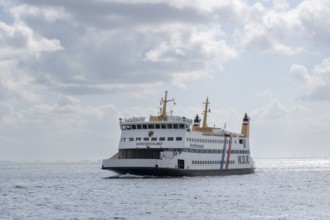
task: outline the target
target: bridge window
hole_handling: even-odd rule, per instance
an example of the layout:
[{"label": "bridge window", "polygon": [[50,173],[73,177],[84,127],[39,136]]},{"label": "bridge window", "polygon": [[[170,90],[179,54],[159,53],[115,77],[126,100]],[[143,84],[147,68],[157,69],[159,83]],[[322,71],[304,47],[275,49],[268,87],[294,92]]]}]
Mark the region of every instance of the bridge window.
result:
[{"label": "bridge window", "polygon": [[179,124],[179,128],[182,129],[186,128],[185,127],[184,124]]},{"label": "bridge window", "polygon": [[154,127],[154,124],[148,124],[148,128],[150,129],[154,129],[155,125]]},{"label": "bridge window", "polygon": [[161,129],[166,129],[166,124],[161,124]]},{"label": "bridge window", "polygon": [[142,125],[141,124],[137,124],[137,129],[142,129]]},{"label": "bridge window", "polygon": [[172,137],[168,137],[167,141],[168,140],[169,141],[173,141],[175,139]]},{"label": "bridge window", "polygon": [[136,141],[141,141],[141,139],[143,138],[140,137],[136,138]]},{"label": "bridge window", "polygon": [[157,141],[157,137],[153,137],[152,136],[151,141]]},{"label": "bridge window", "polygon": [[176,129],[178,129],[178,124],[173,124],[173,128]]},{"label": "bridge window", "polygon": [[134,129],[136,129],[136,125],[132,125],[132,129],[136,130]]},{"label": "bridge window", "polygon": [[176,141],[182,141],[182,137],[176,137]]},{"label": "bridge window", "polygon": [[174,128],[173,127],[172,124],[167,124],[167,128],[170,129]]},{"label": "bridge window", "polygon": [[165,141],[165,137],[161,137],[160,136],[159,141]]},{"label": "bridge window", "polygon": [[149,141],[149,137],[144,137],[143,140],[145,141]]},{"label": "bridge window", "polygon": [[123,125],[122,128],[122,130],[131,130],[131,125]]},{"label": "bridge window", "polygon": [[142,124],[142,128],[145,129],[147,129],[147,125],[146,124]]},{"label": "bridge window", "polygon": [[155,128],[158,129],[160,129],[160,124],[155,124]]}]

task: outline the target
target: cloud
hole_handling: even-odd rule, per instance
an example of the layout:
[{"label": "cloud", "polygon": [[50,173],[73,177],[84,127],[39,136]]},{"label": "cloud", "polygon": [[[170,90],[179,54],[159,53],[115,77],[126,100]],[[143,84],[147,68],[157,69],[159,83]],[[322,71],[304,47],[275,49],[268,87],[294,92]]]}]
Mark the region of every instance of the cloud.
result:
[{"label": "cloud", "polygon": [[[102,145],[101,154],[108,153],[108,143],[115,149],[119,135],[118,118],[126,115],[147,116],[158,112],[157,106],[153,108],[131,107],[138,105],[145,105],[147,98],[155,95],[155,91],[179,89],[186,106],[205,93],[215,93],[227,103],[238,108],[250,109],[253,126],[270,142],[274,133],[282,135],[276,139],[284,141],[270,144],[287,146],[286,135],[298,131],[297,140],[312,130],[316,135],[318,128],[326,130],[329,119],[328,113],[318,112],[318,108],[328,110],[329,96],[329,57],[313,69],[309,69],[310,61],[316,56],[325,58],[330,44],[329,1],[322,0],[294,2],[284,0],[260,1],[168,0],[99,0],[95,1],[83,0],[64,1],[34,0],[18,1],[0,0],[0,35],[0,120],[2,152],[12,152],[13,157],[19,152],[29,153],[32,158],[45,147],[47,152],[56,149],[58,158],[71,149],[73,155],[82,148],[88,149],[86,158],[94,152],[91,146]],[[283,69],[278,64],[296,63],[290,67],[291,78],[303,87],[302,100],[322,100],[313,109],[310,102],[300,102],[301,106],[288,107],[291,94],[281,100],[277,98],[279,81],[287,93],[291,92],[282,78]],[[229,107],[223,110],[212,109],[208,124],[222,127],[228,121],[228,130],[239,131],[244,113]],[[120,114],[112,104],[94,106],[87,101],[102,102],[93,99],[101,94],[121,106]],[[178,107],[178,114],[193,117],[203,109],[199,107]],[[249,87],[239,100],[229,99],[232,94],[233,85]],[[262,78],[257,72],[269,64],[263,74],[268,80],[264,83],[258,83]],[[253,111],[258,101],[270,100],[267,104]],[[243,96],[255,97],[256,88],[263,92],[257,95],[258,99],[251,101]],[[269,63],[268,57],[279,59]],[[257,76],[259,80],[245,81]],[[227,74],[219,76],[214,74],[223,74],[225,69]],[[296,60],[307,60],[301,64]],[[9,146],[4,151],[2,146]]]},{"label": "cloud", "polygon": [[315,105],[315,103],[308,103],[294,104],[290,106],[285,106],[277,100],[273,100],[267,104],[255,110],[251,116],[251,137],[250,142],[252,147],[253,155],[256,155],[260,157],[289,157],[293,156],[304,157],[323,157],[328,154],[327,135],[322,131],[329,131],[330,117],[328,110],[330,108],[329,103],[322,103],[322,105]]},{"label": "cloud", "polygon": [[294,64],[290,67],[290,74],[292,78],[302,85],[305,92],[301,95],[303,100],[314,101],[330,101],[330,58],[325,58],[320,65],[315,66],[312,72],[309,72],[306,67],[302,65]]},{"label": "cloud", "polygon": [[306,0],[301,2],[297,7],[291,8],[288,1],[283,0],[278,1],[273,1],[273,8],[268,8],[260,3],[256,3],[250,7],[246,16],[246,21],[243,23],[244,31],[238,30],[237,34],[241,40],[243,49],[267,52],[273,52],[281,54],[292,55],[315,49],[315,47],[321,50],[324,46],[328,47],[330,36],[330,19],[327,17],[330,12],[330,5],[329,1],[320,0],[314,1],[310,1]]},{"label": "cloud", "polygon": [[261,92],[255,95],[258,97],[263,98],[268,98],[268,99],[272,97],[273,95],[271,90],[266,90]]},{"label": "cloud", "polygon": [[[6,24],[7,29],[18,27],[26,32],[24,40],[34,41],[35,48],[26,47],[33,54],[27,54],[25,58],[15,55],[17,66],[32,77],[39,88],[55,90],[65,94],[86,94],[122,92],[140,87],[150,87],[154,84],[166,83],[185,88],[188,81],[199,79],[213,71],[214,67],[221,67],[225,63],[237,57],[237,52],[228,42],[221,26],[213,21],[219,19],[209,15],[210,11],[214,13],[225,12],[235,18],[242,7],[242,2],[236,3],[229,1],[218,3],[210,1],[201,8],[199,4],[192,4],[186,1],[176,2],[159,1],[155,2],[145,1],[124,2],[114,1],[79,1],[79,4],[63,1],[43,1],[32,0],[22,3],[5,3],[8,11],[13,18],[13,24]],[[172,80],[182,78],[186,80]]]},{"label": "cloud", "polygon": [[2,118],[2,123],[7,126],[14,127],[21,126],[26,127],[64,129],[83,129],[90,128],[93,120],[95,121],[105,117],[117,115],[117,109],[112,105],[106,105],[94,107],[90,106],[81,106],[79,99],[69,96],[61,96],[56,104],[51,105],[47,104],[38,104],[28,109],[21,111],[8,111],[8,106],[3,106],[7,109],[7,113]]},{"label": "cloud", "polygon": [[286,0],[273,0],[273,10],[278,11],[285,11],[289,9],[290,7],[289,2]]},{"label": "cloud", "polygon": [[[208,72],[211,65],[216,61],[219,66],[237,56],[236,51],[228,45],[220,28],[213,24],[205,26],[200,24],[204,22],[205,15],[201,15],[194,9],[179,9],[163,3],[145,4],[124,4],[116,2],[101,2],[91,3],[83,0],[78,8],[69,3],[55,3],[46,1],[37,7],[36,1],[30,1],[34,6],[17,6],[12,9],[15,18],[35,30],[40,35],[46,35],[50,38],[56,38],[63,46],[63,50],[58,50],[44,55],[36,60],[20,61],[20,66],[32,76],[36,78],[36,82],[41,86],[57,90],[61,92],[70,94],[103,93],[128,90],[134,88],[133,84],[138,85],[151,86],[156,83],[165,82],[172,83],[174,78],[180,78],[182,74],[186,75],[200,73],[201,77],[190,77],[190,79],[200,78]],[[64,14],[63,18],[56,14],[51,7],[60,7],[60,14]],[[56,32],[57,28],[50,30],[46,26],[58,27],[59,23],[61,26],[58,30],[65,33]],[[173,84],[184,88],[187,81]],[[147,16],[143,11],[155,11]],[[40,16],[46,18],[42,20],[36,18]],[[112,17],[116,17],[115,22],[111,22]],[[67,35],[77,37],[68,39]],[[21,7],[31,9],[23,11]],[[82,13],[88,8],[88,13]],[[86,19],[86,14],[88,14],[88,22]],[[156,13],[159,9],[162,13]],[[103,19],[103,23],[98,20]]]},{"label": "cloud", "polygon": [[281,119],[287,115],[288,111],[277,99],[272,99],[269,104],[260,108],[255,110],[252,114],[252,116],[266,120],[274,120]]},{"label": "cloud", "polygon": [[0,128],[1,132],[0,136],[2,159],[37,160],[55,160],[60,158],[70,160],[83,159],[90,159],[94,160],[103,158],[110,154],[115,152],[119,137],[120,131],[118,124],[118,112],[115,106],[111,104],[99,105],[100,106],[85,105],[77,98],[70,96],[60,96],[55,104],[36,104],[28,108],[21,110],[16,110],[9,104],[0,102]]},{"label": "cloud", "polygon": [[329,16],[330,10],[330,2],[326,0],[310,1],[304,1],[298,6],[297,11],[298,19],[303,25],[305,31],[305,35],[310,39],[311,39],[314,45],[324,47],[324,46],[328,47],[330,42],[330,20]]},{"label": "cloud", "polygon": [[24,59],[28,57],[33,57],[38,58],[42,53],[47,52],[51,52],[63,49],[62,48],[59,41],[56,39],[48,39],[41,36],[36,33],[30,28],[23,24],[15,23],[12,25],[8,25],[4,22],[0,22],[0,47],[1,45],[0,58],[1,60]]},{"label": "cloud", "polygon": [[210,78],[210,76],[207,72],[203,72],[193,71],[195,72],[185,73],[178,73],[173,76],[172,80],[172,84],[182,88],[186,88],[186,82],[190,80],[196,80],[204,78],[204,79],[209,78]]},{"label": "cloud", "polygon": [[[28,0],[23,3],[6,1],[1,3],[13,19],[12,23],[0,22],[0,43],[3,49],[0,53],[1,59],[15,60],[17,68],[31,79],[35,89],[29,93],[37,93],[44,90],[49,90],[68,95],[89,94],[104,94],[136,90],[141,87],[150,87],[144,91],[150,91],[154,84],[161,85],[167,84],[185,88],[190,81],[195,81],[218,72],[227,62],[239,58],[241,51],[258,51],[291,55],[299,53],[306,50],[305,46],[317,42],[316,39],[322,39],[326,42],[329,25],[318,25],[322,19],[327,23],[326,17],[329,4],[325,1],[317,1],[310,7],[311,2],[305,1],[292,9],[288,2],[283,0],[273,1],[273,6],[268,8],[260,3],[248,4],[244,1],[184,1],[151,1],[147,0],[131,1],[52,1]],[[7,87],[7,93],[13,93]],[[9,72],[16,71],[12,68]]]},{"label": "cloud", "polygon": [[[48,39],[37,33],[32,29],[21,22],[17,21],[12,24],[8,24],[4,22],[0,21],[0,48],[1,46],[0,55],[0,100],[19,99],[29,101],[34,101],[39,99],[39,95],[36,93],[35,76],[27,74],[22,66],[22,63],[28,63],[33,60],[33,62],[40,62],[39,58],[45,53],[55,52],[63,49],[58,39]],[[2,4],[10,4],[2,1]],[[19,10],[23,11],[25,10],[21,9]]]},{"label": "cloud", "polygon": [[34,83],[34,78],[24,73],[23,73],[21,69],[17,67],[17,62],[12,60],[7,60],[1,61],[0,59],[0,101],[8,101],[12,99],[16,100],[35,101],[39,99],[39,95],[35,93],[36,87]]},{"label": "cloud", "polygon": [[239,32],[242,43],[242,47],[245,49],[255,51],[272,52],[289,55],[300,53],[303,47],[302,45],[297,45],[296,38],[303,33],[303,28],[300,23],[295,14],[294,9],[290,10],[285,4],[278,5],[278,1],[276,1],[273,9],[264,8],[263,4],[257,3],[250,7],[244,25],[244,30]]},{"label": "cloud", "polygon": [[[28,0],[23,3],[6,1],[1,3],[12,18],[12,23],[1,23],[1,33],[0,37],[5,49],[1,55],[16,62],[6,70],[6,78],[12,78],[13,72],[20,72],[25,80],[19,84],[27,85],[22,89],[15,89],[3,83],[2,88],[7,97],[24,90],[35,100],[42,91],[55,91],[61,94],[77,95],[82,94],[98,94],[121,93],[128,91],[137,91],[143,88],[145,92],[151,91],[154,86],[174,85],[185,89],[190,81],[196,81],[202,78],[210,77],[229,61],[239,58],[241,51],[258,51],[291,55],[307,51],[311,44],[327,45],[329,29],[328,21],[329,1],[304,1],[293,8],[288,1],[282,0],[272,1],[271,8],[265,4],[241,1],[170,1],[151,1],[147,0],[125,1],[52,1]],[[28,95],[16,95],[22,97]]]},{"label": "cloud", "polygon": [[13,107],[9,104],[4,102],[0,102],[0,121],[2,121],[2,117],[6,115],[11,114],[13,111]]}]

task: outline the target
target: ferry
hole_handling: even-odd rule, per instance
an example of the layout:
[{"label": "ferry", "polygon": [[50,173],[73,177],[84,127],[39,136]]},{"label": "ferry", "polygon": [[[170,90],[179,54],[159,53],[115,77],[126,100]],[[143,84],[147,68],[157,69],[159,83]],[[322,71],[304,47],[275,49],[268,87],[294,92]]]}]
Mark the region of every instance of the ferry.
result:
[{"label": "ferry", "polygon": [[174,99],[167,99],[167,91],[165,91],[165,96],[161,100],[161,106],[159,114],[156,116],[144,117],[120,118],[119,123],[121,131],[119,150],[115,155],[108,159],[102,160],[102,169],[113,171],[118,174],[144,175],[151,176],[217,176],[245,174],[250,174],[255,172],[255,164],[250,154],[249,137],[249,127],[250,119],[246,113],[243,118],[241,133],[230,132],[223,128],[209,127],[207,124],[207,118],[210,111],[208,97],[204,103],[203,120],[197,115],[192,119],[180,116],[167,115],[167,104],[173,101],[175,105]]}]

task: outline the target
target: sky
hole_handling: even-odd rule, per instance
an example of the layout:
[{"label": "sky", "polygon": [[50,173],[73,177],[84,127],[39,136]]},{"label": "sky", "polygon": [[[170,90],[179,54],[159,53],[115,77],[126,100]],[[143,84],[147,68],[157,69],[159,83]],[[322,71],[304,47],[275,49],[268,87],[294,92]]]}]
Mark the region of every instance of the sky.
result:
[{"label": "sky", "polygon": [[167,89],[170,98],[174,98],[177,105],[169,104],[169,109],[173,114],[192,118],[197,114],[202,114],[204,100],[209,97],[211,112],[208,121],[209,126],[223,127],[226,123],[226,130],[240,132],[243,116],[245,112],[251,117],[250,138],[251,155],[256,158],[299,157],[330,157],[329,139],[330,135],[330,0],[304,0],[300,1],[272,0],[255,1],[229,0],[94,0],[0,0],[0,160],[26,161],[99,160],[107,158],[116,153],[120,137],[119,118],[124,117],[158,115],[159,101]]}]

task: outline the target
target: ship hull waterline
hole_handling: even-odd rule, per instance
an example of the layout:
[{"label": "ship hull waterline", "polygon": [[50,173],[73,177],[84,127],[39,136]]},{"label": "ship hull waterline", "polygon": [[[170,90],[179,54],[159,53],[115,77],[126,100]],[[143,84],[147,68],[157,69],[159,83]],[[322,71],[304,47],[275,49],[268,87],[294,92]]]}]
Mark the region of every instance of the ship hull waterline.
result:
[{"label": "ship hull waterline", "polygon": [[251,174],[255,173],[255,168],[233,169],[223,170],[211,169],[199,170],[189,169],[167,168],[145,167],[102,167],[103,170],[109,170],[121,175],[129,174],[132,175],[150,176],[165,177],[167,176],[172,177],[195,176],[221,176],[238,175]]}]

